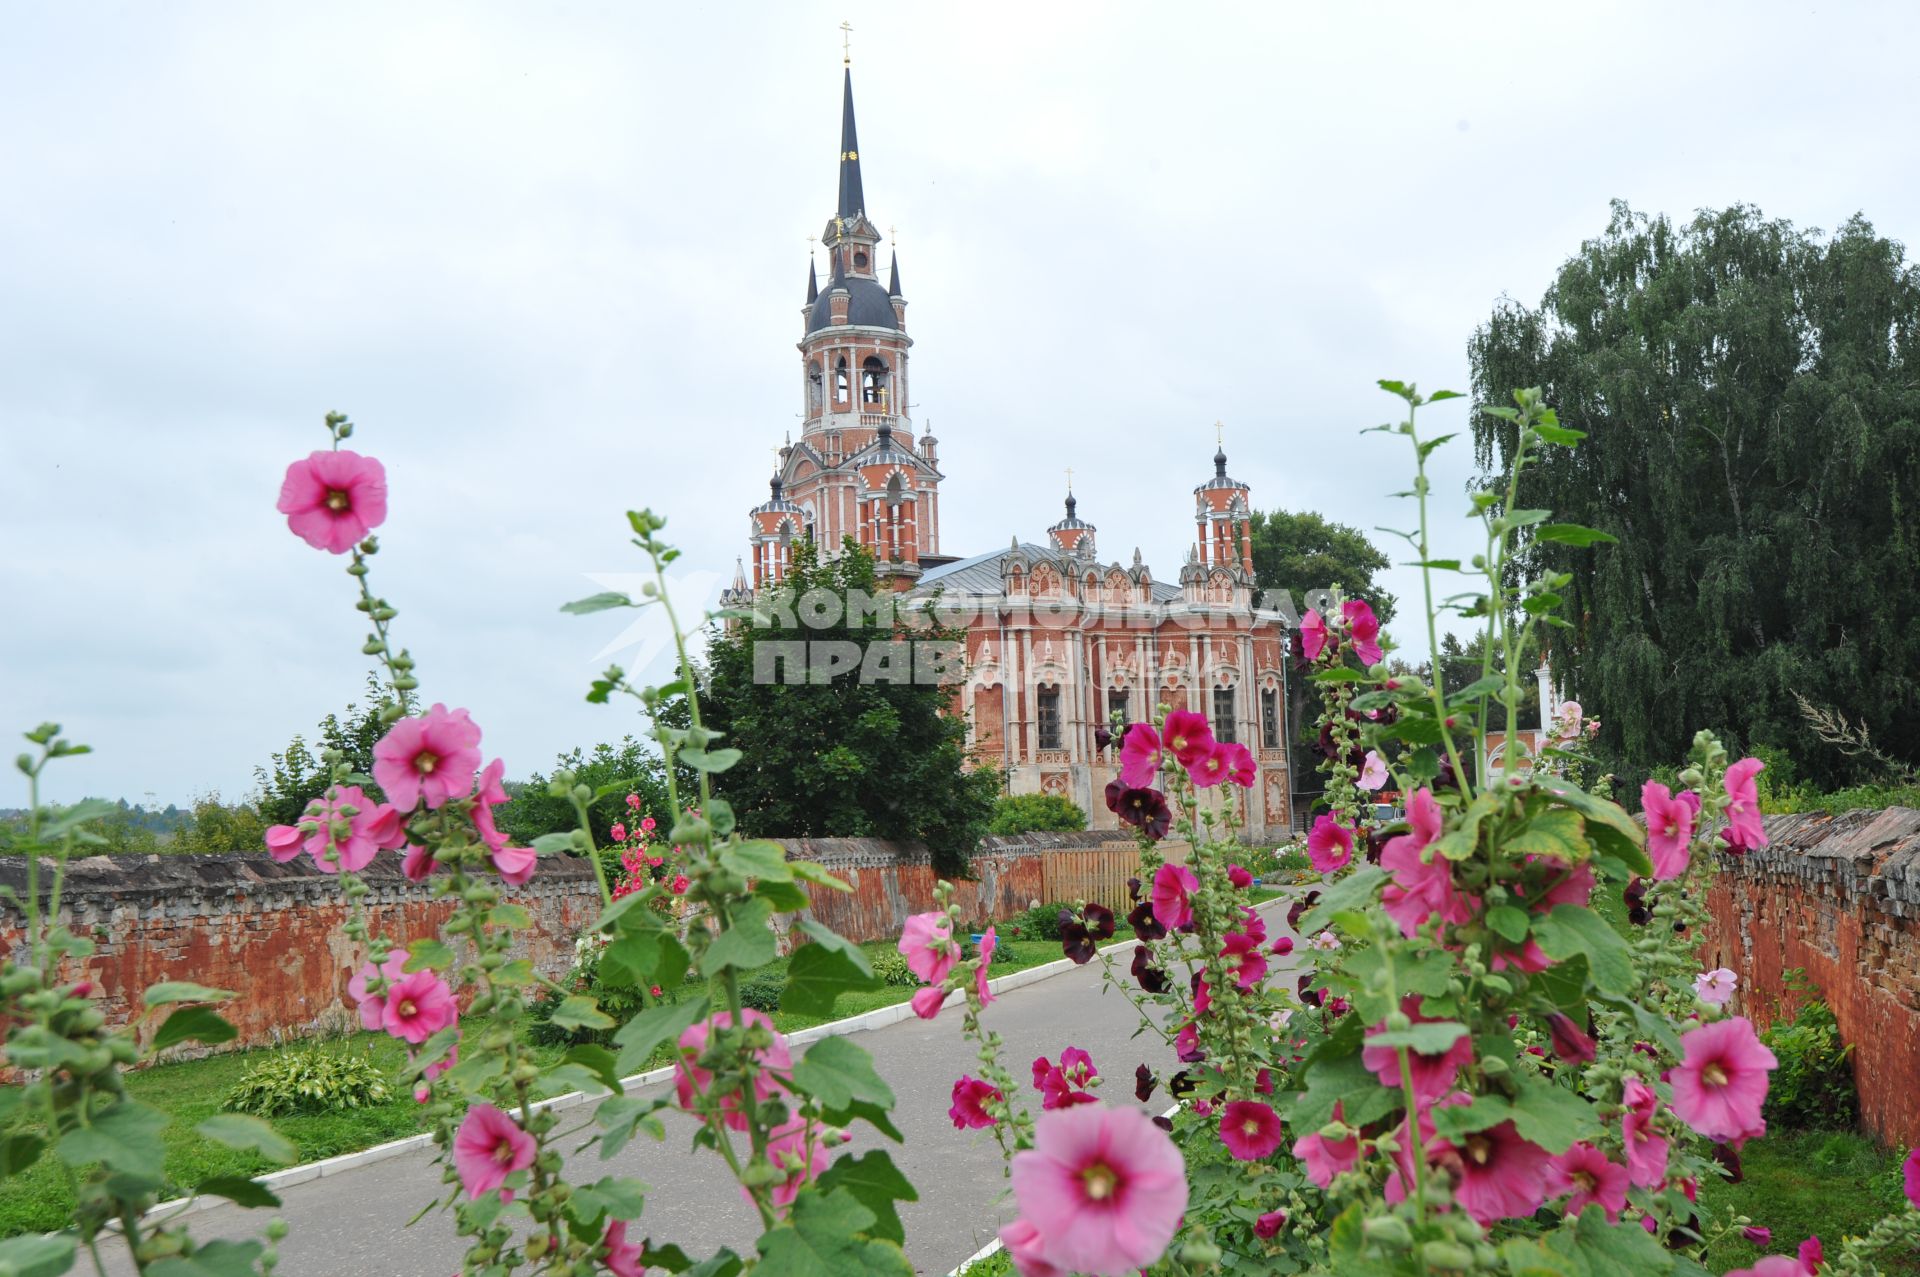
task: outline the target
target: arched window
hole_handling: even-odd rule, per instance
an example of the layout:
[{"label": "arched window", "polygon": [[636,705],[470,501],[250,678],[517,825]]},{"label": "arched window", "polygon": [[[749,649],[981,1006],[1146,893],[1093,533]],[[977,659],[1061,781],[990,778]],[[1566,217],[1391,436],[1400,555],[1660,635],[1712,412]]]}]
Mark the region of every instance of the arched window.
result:
[{"label": "arched window", "polygon": [[862,403],[869,405],[880,405],[885,401],[886,393],[887,367],[878,357],[870,356],[864,360],[862,367]]},{"label": "arched window", "polygon": [[808,405],[811,413],[816,414],[821,410],[823,391],[823,376],[821,364],[816,361],[808,365]]},{"label": "arched window", "polygon": [[842,356],[837,361],[835,366],[834,389],[834,399],[837,404],[843,404],[848,401],[850,393],[850,383],[847,360]]}]

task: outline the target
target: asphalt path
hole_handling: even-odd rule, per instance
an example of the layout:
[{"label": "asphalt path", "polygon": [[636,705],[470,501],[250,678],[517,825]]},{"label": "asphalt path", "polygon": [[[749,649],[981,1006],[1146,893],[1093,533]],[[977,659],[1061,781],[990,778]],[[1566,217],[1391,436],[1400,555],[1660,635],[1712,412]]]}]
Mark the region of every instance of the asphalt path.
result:
[{"label": "asphalt path", "polygon": [[[893,1118],[907,1139],[897,1146],[861,1124],[845,1152],[885,1146],[921,1197],[900,1207],[908,1255],[920,1273],[945,1274],[992,1239],[1013,1214],[1000,1152],[988,1131],[956,1131],[947,1115],[953,1081],[964,1071],[977,1072],[973,1049],[960,1036],[961,1010],[956,1004],[930,1022],[913,1018],[853,1035],[899,1098]],[[243,1211],[226,1203],[195,1214],[188,1221],[196,1239],[257,1237],[269,1216],[277,1214],[290,1224],[277,1272],[292,1277],[426,1277],[457,1272],[466,1247],[452,1230],[450,1217],[435,1213],[407,1226],[441,1187],[433,1149],[425,1148],[280,1190],[280,1211]],[[1141,1032],[1138,1016],[1117,990],[1103,988],[1103,968],[1129,983],[1131,943],[1106,949],[1090,963],[1000,994],[984,1018],[1006,1040],[1005,1063],[1023,1087],[1032,1061],[1075,1045],[1089,1052],[1103,1079],[1097,1093],[1106,1103],[1134,1105],[1134,1068],[1143,1062],[1164,1076],[1175,1064],[1172,1051],[1157,1033]],[[690,1147],[694,1123],[671,1112],[662,1144],[641,1136],[610,1160],[587,1151],[569,1162],[570,1178],[579,1183],[610,1174],[635,1176],[648,1185],[646,1208],[634,1234],[679,1244],[696,1260],[726,1245],[748,1256],[761,1229],[719,1157]],[[102,1241],[113,1277],[135,1277],[123,1246],[114,1239]],[[1284,898],[1262,906],[1271,936],[1286,935]],[[580,1126],[591,1112],[591,1104],[563,1112],[563,1130]],[[1290,959],[1276,959],[1273,978],[1290,982]],[[1168,1101],[1161,1089],[1147,1107],[1162,1112]],[[640,1094],[664,1092],[664,1083]]]}]

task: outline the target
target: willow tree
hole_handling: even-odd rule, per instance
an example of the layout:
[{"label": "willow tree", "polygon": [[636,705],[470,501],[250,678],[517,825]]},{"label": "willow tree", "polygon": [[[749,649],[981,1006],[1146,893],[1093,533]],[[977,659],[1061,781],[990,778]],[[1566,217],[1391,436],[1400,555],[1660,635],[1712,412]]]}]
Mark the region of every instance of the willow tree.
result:
[{"label": "willow tree", "polygon": [[[1536,542],[1527,567],[1568,572],[1571,628],[1552,634],[1553,663],[1604,727],[1600,745],[1630,768],[1677,760],[1695,726],[1721,727],[1748,747],[1771,746],[1793,755],[1801,775],[1832,782],[1846,773],[1847,760],[1815,741],[1795,707],[1794,692],[1869,724],[1880,747],[1904,759],[1920,756],[1920,360],[1920,271],[1858,215],[1830,237],[1768,219],[1749,206],[1702,212],[1681,226],[1615,204],[1608,229],[1565,263],[1537,310],[1503,300],[1469,346],[1477,400],[1505,404],[1512,387],[1541,385],[1563,423],[1589,434],[1577,449],[1551,449],[1524,481],[1525,503],[1620,538],[1589,550]],[[1514,441],[1508,423],[1477,413],[1474,431],[1480,466],[1497,471]]]}]

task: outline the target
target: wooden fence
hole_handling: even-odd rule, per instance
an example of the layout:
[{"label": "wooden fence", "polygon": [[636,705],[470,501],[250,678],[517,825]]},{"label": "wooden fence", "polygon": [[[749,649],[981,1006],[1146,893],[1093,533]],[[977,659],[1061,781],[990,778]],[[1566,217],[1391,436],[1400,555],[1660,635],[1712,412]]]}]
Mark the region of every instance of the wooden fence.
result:
[{"label": "wooden fence", "polygon": [[[1139,849],[1132,842],[1118,841],[1096,848],[1056,849],[1047,851],[1042,857],[1044,900],[1048,902],[1083,900],[1101,903],[1123,914],[1129,908],[1127,882],[1141,874]],[[1183,843],[1165,843],[1159,850],[1168,863],[1185,864],[1189,847]]]}]

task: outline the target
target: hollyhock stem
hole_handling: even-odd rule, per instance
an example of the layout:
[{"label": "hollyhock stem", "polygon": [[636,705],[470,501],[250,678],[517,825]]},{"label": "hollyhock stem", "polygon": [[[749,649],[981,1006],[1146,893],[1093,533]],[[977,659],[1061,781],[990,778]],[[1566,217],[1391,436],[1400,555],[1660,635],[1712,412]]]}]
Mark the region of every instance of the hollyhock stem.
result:
[{"label": "hollyhock stem", "polygon": [[1452,763],[1455,778],[1463,799],[1472,797],[1472,789],[1452,734],[1445,726],[1446,710],[1441,671],[1431,567],[1423,566],[1431,561],[1428,506],[1430,485],[1425,468],[1426,450],[1421,447],[1416,427],[1417,401],[1409,397],[1405,433],[1415,446],[1416,458],[1415,490],[1419,520],[1419,553],[1426,625],[1431,664],[1430,690],[1437,718],[1441,725],[1441,741]]},{"label": "hollyhock stem", "polygon": [[[396,699],[394,703],[381,709],[381,721],[389,723],[411,712],[413,706],[412,693],[418,681],[412,676],[412,660],[404,650],[397,654],[392,649],[389,630],[390,622],[397,613],[387,602],[374,596],[369,587],[370,564],[368,560],[377,549],[377,541],[371,537],[353,548],[351,561],[345,570],[356,579],[361,598],[356,608],[367,614],[375,632],[368,645],[369,653],[379,657],[387,671],[389,685]],[[389,716],[389,709],[398,711]]]}]

